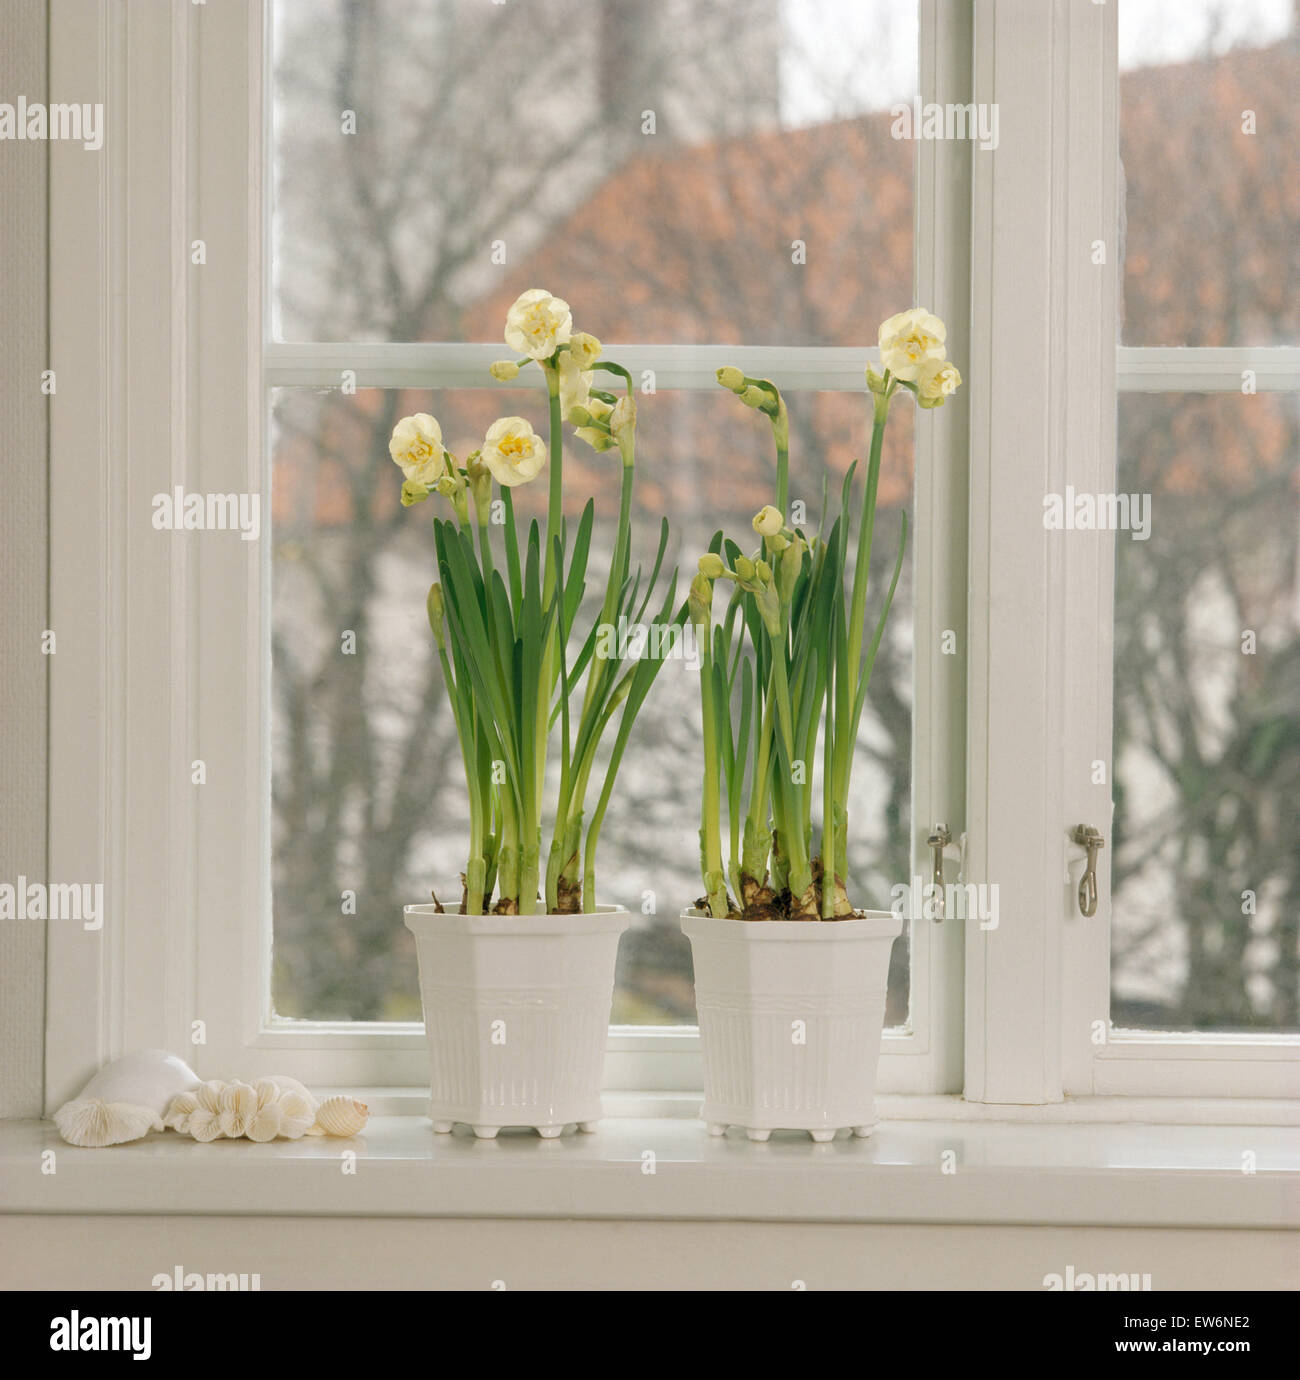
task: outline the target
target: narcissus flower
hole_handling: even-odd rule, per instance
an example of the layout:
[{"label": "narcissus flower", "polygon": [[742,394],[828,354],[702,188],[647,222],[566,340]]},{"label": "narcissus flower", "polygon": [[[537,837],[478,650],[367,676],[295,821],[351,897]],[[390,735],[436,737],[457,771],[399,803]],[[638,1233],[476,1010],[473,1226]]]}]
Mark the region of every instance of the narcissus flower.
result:
[{"label": "narcissus flower", "polygon": [[962,380],[959,372],[955,365],[945,361],[931,361],[921,372],[917,380],[917,399],[923,407],[941,406],[946,398],[954,393],[960,387]]},{"label": "narcissus flower", "polygon": [[628,395],[620,398],[613,408],[608,418],[608,423],[611,432],[616,439],[621,439],[625,433],[634,430],[636,422],[636,405],[634,399]]},{"label": "narcissus flower", "polygon": [[757,533],[765,537],[773,537],[782,531],[784,523],[780,512],[773,505],[765,505],[752,520],[752,526]]},{"label": "narcissus flower", "polygon": [[900,380],[914,382],[925,365],[933,361],[942,361],[945,357],[946,326],[938,317],[921,308],[914,308],[891,317],[879,327],[879,344],[883,367]]},{"label": "narcissus flower", "polygon": [[444,467],[444,451],[440,426],[436,419],[429,414],[419,413],[400,419],[393,429],[389,444],[390,456],[401,468],[407,480],[413,480],[431,487],[442,474]]},{"label": "narcissus flower", "polygon": [[572,330],[572,316],[568,303],[542,289],[533,289],[523,293],[508,310],[504,339],[511,348],[536,360],[549,359],[560,345],[570,342]]},{"label": "narcissus flower", "polygon": [[569,421],[574,408],[585,408],[589,400],[592,381],[592,373],[583,369],[572,351],[559,355],[557,369],[562,420]]},{"label": "narcissus flower", "polygon": [[588,370],[600,358],[602,350],[601,342],[593,335],[583,332],[577,332],[572,335],[569,341],[569,354],[580,370]]},{"label": "narcissus flower", "polygon": [[546,443],[536,434],[528,420],[518,417],[506,417],[498,420],[489,428],[481,452],[481,458],[498,482],[506,487],[514,487],[534,479],[544,466],[547,456]]}]

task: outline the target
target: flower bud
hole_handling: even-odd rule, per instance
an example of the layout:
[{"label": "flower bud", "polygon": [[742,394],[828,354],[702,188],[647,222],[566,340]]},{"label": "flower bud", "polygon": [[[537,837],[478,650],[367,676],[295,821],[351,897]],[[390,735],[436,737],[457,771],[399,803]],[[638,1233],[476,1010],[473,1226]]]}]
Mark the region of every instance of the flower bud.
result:
[{"label": "flower bud", "polygon": [[700,626],[706,626],[711,618],[712,584],[701,572],[693,578],[689,590],[689,615],[693,623]]},{"label": "flower bud", "polygon": [[769,564],[765,561],[760,559],[755,564],[755,572],[758,579],[762,584],[767,585],[772,582],[772,570]]},{"label": "flower bud", "polygon": [[581,428],[590,427],[595,419],[590,411],[584,405],[576,404],[569,409],[566,420],[575,426]]},{"label": "flower bud", "polygon": [[736,575],[740,581],[752,583],[754,581],[756,568],[753,561],[741,555],[736,557],[735,566]]},{"label": "flower bud", "polygon": [[781,513],[773,505],[765,505],[753,519],[752,524],[754,531],[765,537],[772,537],[780,533],[784,525]]},{"label": "flower bud", "polygon": [[403,482],[401,490],[401,502],[403,506],[411,506],[427,499],[430,491],[428,486],[417,480],[408,479]]},{"label": "flower bud", "polygon": [[699,558],[698,567],[701,574],[708,580],[716,580],[727,576],[727,569],[723,560],[717,553],[709,552]]},{"label": "flower bud", "polygon": [[745,405],[756,409],[760,409],[771,405],[771,398],[767,391],[756,385],[748,385],[739,394],[740,399]]},{"label": "flower bud", "polygon": [[885,377],[872,366],[868,365],[866,369],[866,381],[869,391],[874,394],[883,395],[886,389]]},{"label": "flower bud", "polygon": [[716,377],[719,384],[725,388],[739,394],[745,388],[745,376],[742,370],[733,366],[723,366],[716,371]]},{"label": "flower bud", "polygon": [[443,594],[440,584],[435,583],[430,586],[426,605],[429,622],[437,644],[440,648],[444,646],[444,609]]},{"label": "flower bud", "polygon": [[512,380],[519,375],[519,366],[516,362],[509,360],[501,360],[492,363],[489,367],[489,372],[494,379],[503,382]]}]

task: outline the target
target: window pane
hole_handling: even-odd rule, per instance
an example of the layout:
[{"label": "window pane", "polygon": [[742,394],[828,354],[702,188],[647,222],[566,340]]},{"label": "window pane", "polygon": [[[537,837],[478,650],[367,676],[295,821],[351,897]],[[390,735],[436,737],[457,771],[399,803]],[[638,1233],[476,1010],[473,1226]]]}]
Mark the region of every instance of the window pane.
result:
[{"label": "window pane", "polygon": [[[387,458],[387,439],[395,418],[419,409],[438,416],[452,452],[465,456],[505,405],[502,391],[415,392],[281,390],[276,392],[273,476],[273,1001],[282,1016],[316,1019],[420,1019],[415,959],[401,907],[430,893],[457,901],[468,823],[459,753],[425,616],[423,600],[434,571],[429,507],[399,508],[400,474]],[[615,1023],[693,1023],[691,958],[676,917],[700,895],[698,827],[700,783],[698,680],[684,661],[668,661],[639,719],[601,838],[597,872],[601,900],[627,905],[636,919],[620,950]],[[642,399],[639,418],[636,533],[645,544],[666,512],[673,526],[667,561],[690,571],[718,524],[742,539],[772,486],[770,431],[720,391],[663,393]],[[909,877],[912,630],[911,561],[907,562],[873,676],[850,805],[852,893],[860,905],[888,909],[891,886]],[[865,451],[870,426],[864,394],[792,394],[792,500],[804,500],[810,528],[819,522],[823,460],[834,476]],[[892,567],[902,507],[911,503],[911,410],[899,408],[886,445],[873,562],[875,608]],[[566,453],[566,499],[575,515],[590,494],[598,503],[592,571],[610,558],[597,544],[610,535],[618,501],[618,466],[577,443]],[[888,1020],[905,1022],[909,995],[906,940],[895,945]],[[511,390],[507,409],[545,425],[541,394]],[[544,485],[516,489],[518,512],[541,514]]]},{"label": "window pane", "polygon": [[1113,1018],[1119,1026],[1207,1031],[1300,1029],[1297,944],[1300,925],[1300,561],[1300,394],[1122,395],[1119,412],[1120,492],[1150,497],[1149,539],[1128,531],[1117,532],[1114,695]]},{"label": "window pane", "polygon": [[916,96],[917,0],[513,0],[505,5],[473,0],[280,0],[274,10],[273,291],[276,334],[285,340],[500,341],[504,304],[538,284],[575,304],[582,328],[607,341],[868,345],[912,279],[913,144],[890,137],[890,105]]},{"label": "window pane", "polygon": [[1291,0],[1122,0],[1119,12],[1121,80],[1123,343],[1136,346],[1294,345],[1300,342],[1300,125],[1294,96],[1300,84],[1300,8]]}]

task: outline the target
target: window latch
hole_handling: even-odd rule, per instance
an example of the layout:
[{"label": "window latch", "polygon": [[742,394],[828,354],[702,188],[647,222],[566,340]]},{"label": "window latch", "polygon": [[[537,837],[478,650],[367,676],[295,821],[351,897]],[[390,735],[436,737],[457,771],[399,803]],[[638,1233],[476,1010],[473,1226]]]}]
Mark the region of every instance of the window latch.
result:
[{"label": "window latch", "polygon": [[945,823],[935,823],[927,839],[927,846],[931,849],[933,897],[931,907],[933,919],[940,922],[945,918],[945,886],[943,868],[945,857],[964,863],[964,849],[966,834],[962,834],[959,846],[953,844],[951,832]]},{"label": "window latch", "polygon": [[1098,903],[1098,887],[1096,869],[1097,854],[1106,841],[1098,829],[1081,823],[1072,830],[1070,839],[1086,853],[1086,863],[1078,888],[1078,906],[1083,917],[1090,918],[1096,914]]}]

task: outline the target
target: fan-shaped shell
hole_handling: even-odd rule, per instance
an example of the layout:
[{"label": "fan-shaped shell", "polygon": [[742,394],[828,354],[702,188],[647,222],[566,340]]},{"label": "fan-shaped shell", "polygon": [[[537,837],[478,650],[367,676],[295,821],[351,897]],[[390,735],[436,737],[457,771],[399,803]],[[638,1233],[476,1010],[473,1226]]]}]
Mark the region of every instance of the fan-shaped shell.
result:
[{"label": "fan-shaped shell", "polygon": [[366,1126],[368,1119],[368,1106],[363,1102],[341,1094],[325,1099],[318,1108],[316,1114],[316,1126],[327,1135],[338,1137],[349,1137],[360,1133]]},{"label": "fan-shaped shell", "polygon": [[79,1098],[64,1104],[53,1116],[62,1138],[72,1145],[87,1147],[103,1147],[138,1140],[151,1131],[162,1131],[162,1119],[150,1107],[121,1102],[108,1102],[99,1098]]}]

